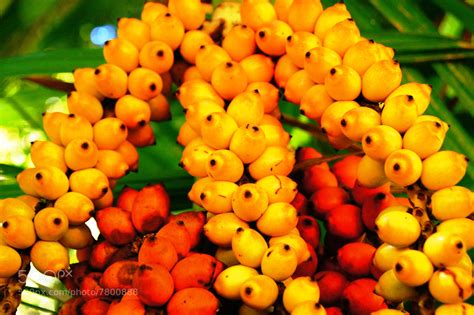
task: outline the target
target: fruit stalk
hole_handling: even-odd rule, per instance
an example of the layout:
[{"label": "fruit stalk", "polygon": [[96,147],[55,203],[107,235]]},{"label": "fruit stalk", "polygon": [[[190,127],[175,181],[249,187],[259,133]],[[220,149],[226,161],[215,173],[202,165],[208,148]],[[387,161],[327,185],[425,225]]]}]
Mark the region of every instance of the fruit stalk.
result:
[{"label": "fruit stalk", "polygon": [[20,270],[17,275],[10,278],[4,283],[0,284],[0,292],[1,296],[0,303],[0,312],[7,315],[10,314],[15,314],[17,309],[21,302],[21,293],[26,283],[26,276],[29,272],[31,259],[30,258],[29,253],[21,253],[22,264]]}]

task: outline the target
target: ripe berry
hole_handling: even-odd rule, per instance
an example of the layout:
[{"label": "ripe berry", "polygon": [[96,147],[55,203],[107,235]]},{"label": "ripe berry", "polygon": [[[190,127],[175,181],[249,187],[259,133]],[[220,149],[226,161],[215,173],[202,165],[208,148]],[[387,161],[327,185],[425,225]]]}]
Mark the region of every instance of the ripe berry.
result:
[{"label": "ripe berry", "polygon": [[355,242],[344,245],[341,249],[338,250],[337,260],[343,271],[353,276],[360,277],[367,276],[370,274],[370,270],[372,263],[372,259],[376,249],[371,245],[366,243],[358,242]]},{"label": "ripe berry", "polygon": [[256,31],[255,41],[260,50],[261,50],[266,54],[270,56],[278,56],[282,55],[286,53],[286,38],[292,34],[293,32],[292,28],[284,22],[279,20],[276,20],[261,28]]},{"label": "ripe berry", "polygon": [[407,186],[413,184],[420,178],[422,171],[422,162],[419,156],[414,152],[410,150],[404,149],[400,149],[402,150],[397,150],[391,153],[387,158],[384,165],[385,173],[388,179],[397,184],[403,186]]},{"label": "ripe berry", "polygon": [[232,250],[239,263],[245,266],[256,268],[260,267],[263,256],[268,248],[268,246],[265,240],[261,234],[257,231],[249,228],[238,228],[235,232],[232,238]]},{"label": "ripe berry", "polygon": [[272,4],[268,1],[248,0],[244,0],[240,8],[240,15],[242,23],[246,25],[256,31],[260,28],[272,22],[277,18],[275,10]]},{"label": "ripe berry", "polygon": [[300,103],[300,112],[309,118],[320,122],[322,116],[325,111],[334,101],[329,95],[326,90],[325,86],[322,84],[316,84],[307,90],[302,97]]},{"label": "ripe berry", "polygon": [[344,289],[342,297],[342,303],[343,307],[351,314],[358,315],[369,314],[380,309],[387,308],[383,298],[373,292],[377,282],[371,279],[367,278],[362,278],[353,281]]},{"label": "ripe berry", "polygon": [[327,228],[330,233],[334,235],[348,240],[357,238],[362,235],[363,231],[363,224],[361,218],[361,209],[353,205],[347,204],[338,206],[329,211],[327,215]]},{"label": "ripe berry", "polygon": [[320,289],[320,303],[327,305],[331,305],[336,304],[341,299],[342,293],[345,288],[349,283],[345,276],[342,273],[334,271],[320,271],[314,275],[314,280],[316,280]]},{"label": "ripe berry", "polygon": [[288,80],[293,74],[300,70],[300,68],[296,65],[295,65],[287,53],[279,58],[277,63],[275,67],[274,76],[275,81],[278,87],[283,88],[285,87]]},{"label": "ripe berry", "polygon": [[115,99],[119,98],[127,93],[127,83],[128,79],[127,74],[124,70],[117,66],[112,64],[104,64],[97,67],[94,71],[94,77],[96,86],[98,91],[106,97]]},{"label": "ripe berry", "polygon": [[179,46],[181,42],[184,35],[185,31],[183,23],[177,16],[170,13],[165,13],[156,17],[151,24],[151,39],[161,41],[169,45],[171,49],[176,50]]},{"label": "ripe berry", "polygon": [[296,209],[288,203],[280,202],[270,204],[266,210],[263,214],[257,221],[257,227],[259,231],[266,235],[274,237],[277,236],[282,236],[287,234],[293,229],[297,226],[298,219]]},{"label": "ripe berry", "polygon": [[174,62],[174,56],[173,51],[166,43],[159,41],[150,41],[144,45],[144,47],[140,50],[139,59],[140,65],[145,68],[155,71],[159,74],[164,73],[170,70]]},{"label": "ripe berry", "polygon": [[243,24],[239,24],[234,26],[227,34],[224,38],[222,42],[222,46],[235,61],[240,61],[247,57],[252,56],[255,52],[256,47],[255,38],[255,32],[248,26]]},{"label": "ripe berry", "polygon": [[262,54],[253,54],[241,60],[240,64],[243,68],[246,74],[249,83],[256,82],[269,82],[272,80],[274,72],[274,64],[272,60],[268,57]]},{"label": "ripe berry", "polygon": [[[355,22],[351,19],[346,19],[336,24],[327,31],[324,37],[323,42],[323,46],[333,50],[337,52],[342,58],[347,50],[356,43],[360,40],[360,32]],[[340,38],[344,38],[343,42]]]},{"label": "ripe berry", "polygon": [[349,196],[347,192],[343,189],[339,187],[323,187],[311,195],[311,200],[315,214],[319,219],[324,219],[331,209],[341,205],[346,204],[349,200]]},{"label": "ripe berry", "polygon": [[121,38],[114,38],[116,39],[109,40],[105,42],[103,51],[104,57],[107,63],[116,65],[123,69],[126,72],[130,72],[138,67],[138,56],[139,52],[137,48],[133,43],[125,39]]},{"label": "ripe berry", "polygon": [[376,102],[380,102],[386,99],[389,94],[399,87],[402,79],[402,74],[399,63],[397,61],[389,60],[382,60],[375,63],[367,69],[362,78],[362,93],[364,97],[370,101]]},{"label": "ripe berry", "polygon": [[303,68],[307,52],[317,47],[321,47],[321,42],[312,32],[302,31],[295,31],[295,33],[291,35],[286,38],[286,49],[287,55],[290,59],[294,65],[298,66],[299,68]]},{"label": "ripe berry", "polygon": [[315,25],[317,20],[323,9],[321,2],[318,0],[294,0],[288,9],[288,24],[296,31],[301,31],[314,32]]},{"label": "ripe berry", "polygon": [[229,62],[222,63],[216,67],[212,74],[211,81],[214,88],[220,96],[226,100],[231,100],[246,89],[248,81],[247,80],[247,75],[241,65],[235,62]]},{"label": "ripe berry", "polygon": [[344,65],[337,65],[329,70],[324,79],[324,84],[329,95],[334,99],[340,101],[352,101],[356,99],[361,92],[361,78],[357,72],[353,69],[348,66]]},{"label": "ripe berry", "polygon": [[362,137],[362,146],[365,154],[373,159],[384,160],[393,152],[402,148],[402,138],[399,132],[395,129],[389,126],[384,125],[380,125],[372,128]]},{"label": "ripe berry", "polygon": [[296,72],[290,77],[289,77],[285,87],[285,91],[284,94],[286,99],[291,102],[295,104],[299,104],[302,98],[305,94],[314,84],[310,78],[308,72],[304,70],[300,70]]}]

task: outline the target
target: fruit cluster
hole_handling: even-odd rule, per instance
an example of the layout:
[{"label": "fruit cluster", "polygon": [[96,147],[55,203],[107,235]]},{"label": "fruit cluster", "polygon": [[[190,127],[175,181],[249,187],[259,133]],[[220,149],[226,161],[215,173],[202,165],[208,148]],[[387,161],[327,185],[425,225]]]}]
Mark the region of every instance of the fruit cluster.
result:
[{"label": "fruit cluster", "polygon": [[102,209],[97,212],[96,218],[102,239],[79,255],[81,262],[71,265],[72,277],[66,277],[62,279],[70,291],[80,293],[62,307],[60,314],[145,314],[146,309],[160,307],[166,304],[167,314],[185,314],[196,312],[203,314],[215,314],[219,305],[216,297],[208,290],[223,268],[223,264],[212,256],[193,251],[200,242],[203,227],[205,223],[205,215],[201,212],[188,211],[175,215],[169,215],[170,203],[168,195],[161,184],[147,186],[138,191],[129,187],[125,188],[117,199],[116,206]]}]

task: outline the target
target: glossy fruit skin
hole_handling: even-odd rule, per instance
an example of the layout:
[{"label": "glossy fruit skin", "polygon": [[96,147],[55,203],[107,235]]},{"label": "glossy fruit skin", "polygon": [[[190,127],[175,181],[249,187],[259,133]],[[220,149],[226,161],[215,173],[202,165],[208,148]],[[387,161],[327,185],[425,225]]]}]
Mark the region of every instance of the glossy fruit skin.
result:
[{"label": "glossy fruit skin", "polygon": [[300,278],[293,279],[286,287],[283,293],[283,304],[285,308],[288,312],[292,312],[298,304],[308,301],[311,301],[315,303],[319,303],[320,291],[318,283],[309,277],[298,277]]},{"label": "glossy fruit skin", "polygon": [[[398,62],[391,60],[382,60],[375,63],[367,69],[362,78],[362,93],[365,98],[371,101],[378,102],[385,100],[388,95],[400,85],[402,77],[402,73]],[[391,78],[388,80],[383,80],[383,78]]]},{"label": "glossy fruit skin", "polygon": [[357,182],[364,186],[368,188],[374,188],[379,187],[383,185],[388,182],[388,178],[386,177],[386,173],[384,167],[384,161],[374,159],[367,155],[364,155],[361,160],[358,167],[357,172]]},{"label": "glossy fruit skin", "polygon": [[131,242],[135,238],[136,234],[133,224],[132,225],[131,213],[125,210],[119,208],[109,207],[110,208],[103,209],[98,212],[95,217],[102,235],[106,238],[106,240],[112,244],[117,245],[123,245]]},{"label": "glossy fruit skin", "polygon": [[373,256],[376,250],[372,245],[366,243],[358,242],[355,242],[344,245],[340,250],[339,248],[337,259],[343,271],[353,276],[360,277],[368,276],[370,273],[370,268],[372,264]]},{"label": "glossy fruit skin", "polygon": [[406,285],[397,279],[393,270],[392,269],[387,271],[381,275],[375,288],[375,292],[379,295],[383,297],[388,301],[399,303],[407,300],[411,300],[417,297],[418,295],[415,288]]},{"label": "glossy fruit skin", "polygon": [[303,215],[298,218],[297,228],[302,238],[313,248],[317,248],[320,242],[320,229],[319,225],[317,221],[314,217],[307,215]]},{"label": "glossy fruit skin", "polygon": [[407,250],[399,255],[394,265],[394,270],[396,278],[406,285],[411,286],[419,286],[429,281],[433,273],[434,268],[430,260],[423,252],[415,250]]},{"label": "glossy fruit skin", "polygon": [[229,212],[233,210],[232,203],[232,197],[239,186],[234,183],[226,181],[213,181],[204,186],[199,196],[202,206],[208,211],[214,214]]},{"label": "glossy fruit skin", "polygon": [[204,143],[210,146],[215,149],[227,149],[230,144],[234,134],[238,128],[237,124],[232,117],[225,113],[212,113],[206,117],[206,119],[202,121],[201,126],[201,133]]},{"label": "glossy fruit skin", "polygon": [[373,260],[373,264],[380,272],[385,272],[393,268],[398,257],[402,253],[408,249],[406,248],[398,248],[394,246],[390,245],[386,243],[384,243],[378,247],[374,254]]},{"label": "glossy fruit skin", "polygon": [[240,227],[245,228],[249,227],[248,223],[244,221],[237,217],[234,213],[230,212],[216,215],[210,218],[204,226],[203,229],[204,234],[212,243],[222,247],[230,247],[232,242],[232,238],[236,230]]},{"label": "glossy fruit skin", "polygon": [[175,290],[180,290],[191,287],[209,289],[213,284],[219,274],[224,268],[222,263],[212,256],[206,254],[194,253],[182,259],[175,265],[171,271],[171,276],[173,277]]},{"label": "glossy fruit skin", "polygon": [[139,232],[151,232],[155,231],[164,224],[165,218],[169,216],[170,202],[169,197],[162,184],[157,184],[144,187],[139,192],[134,201],[131,214],[131,218],[134,226]]},{"label": "glossy fruit skin", "polygon": [[413,96],[409,95],[400,95],[389,99],[386,101],[382,111],[381,117],[381,121],[383,125],[387,125],[393,128],[402,133],[408,130],[415,122],[418,115],[416,105]]},{"label": "glossy fruit skin", "polygon": [[261,267],[262,273],[270,277],[276,281],[282,281],[290,277],[295,271],[297,267],[298,260],[297,255],[294,249],[288,245],[283,243],[280,243],[273,246],[270,246],[263,256]]},{"label": "glossy fruit skin", "polygon": [[466,246],[464,243],[463,239],[459,236],[448,233],[436,232],[431,235],[427,238],[423,247],[423,251],[428,257],[435,267],[441,267],[452,266],[458,264],[463,257],[466,252]]},{"label": "glossy fruit skin", "polygon": [[471,232],[474,226],[474,222],[467,218],[455,218],[457,219],[452,219],[441,222],[441,224],[437,226],[437,232],[447,232],[452,234],[461,236],[463,238],[464,242],[468,249],[474,248],[474,238]]},{"label": "glossy fruit skin", "polygon": [[171,298],[174,288],[173,279],[168,271],[162,265],[152,264],[146,265],[144,264],[139,266],[135,273],[133,280],[133,285],[138,291],[138,296],[143,303],[150,306],[162,306]]},{"label": "glossy fruit skin", "polygon": [[169,222],[162,227],[156,234],[156,236],[163,237],[172,243],[176,250],[179,258],[180,259],[188,255],[190,251],[191,247],[191,238],[187,229],[186,229],[184,221],[176,220],[178,221]]},{"label": "glossy fruit skin", "polygon": [[380,239],[389,244],[398,247],[406,247],[414,243],[420,235],[421,231],[420,225],[415,217],[408,213],[400,211],[391,211],[393,212],[380,213],[375,222],[375,224],[377,233]]},{"label": "glossy fruit skin", "polygon": [[234,26],[226,35],[222,42],[222,46],[232,58],[232,59],[236,61],[240,61],[245,58],[254,54],[256,48],[255,37],[255,32],[251,28],[244,24],[240,24]]},{"label": "glossy fruit skin", "polygon": [[358,315],[369,314],[380,309],[388,308],[384,302],[383,298],[373,293],[373,291],[377,283],[377,282],[371,279],[367,278],[361,278],[351,282],[348,286],[344,289],[342,297],[342,303],[351,314]]},{"label": "glossy fruit skin", "polygon": [[349,201],[349,196],[347,192],[343,189],[338,187],[326,187],[318,190],[313,194],[311,196],[311,200],[316,216],[321,219],[324,219],[331,209],[346,203]]},{"label": "glossy fruit skin", "polygon": [[346,204],[334,208],[328,213],[327,217],[327,228],[329,232],[336,236],[349,240],[354,239],[362,235],[363,231],[363,224],[361,218],[361,209],[355,205]]},{"label": "glossy fruit skin", "polygon": [[242,265],[254,268],[258,268],[260,265],[264,254],[268,248],[268,246],[265,240],[261,234],[257,231],[252,229],[246,228],[238,228],[235,232],[232,238],[232,250],[234,254],[237,259]]},{"label": "glossy fruit skin", "polygon": [[371,128],[362,138],[362,146],[365,154],[374,159],[384,160],[394,151],[402,148],[402,138],[400,134],[396,129],[386,125],[382,125]]},{"label": "glossy fruit skin", "polygon": [[279,175],[272,175],[261,178],[257,181],[256,185],[265,191],[268,197],[268,203],[283,202],[288,202],[290,203],[294,200],[297,193],[297,183],[288,177]]},{"label": "glossy fruit skin", "polygon": [[375,221],[378,215],[386,208],[392,206],[398,205],[396,198],[391,194],[381,192],[369,197],[365,200],[363,204],[361,213],[363,222],[366,227],[371,230],[374,230],[375,226]]},{"label": "glossy fruit skin", "polygon": [[240,265],[236,265],[228,268],[221,272],[214,283],[214,288],[219,295],[225,298],[230,299],[236,300],[240,299],[240,291],[243,285],[247,280],[253,276],[257,275],[258,273],[255,269],[245,266]]},{"label": "glossy fruit skin", "polygon": [[22,260],[18,252],[9,246],[4,245],[0,245],[0,277],[4,278],[8,278],[15,275],[21,267]]},{"label": "glossy fruit skin", "polygon": [[428,190],[437,190],[456,185],[465,175],[469,159],[465,156],[454,151],[440,151],[423,160],[423,168],[421,176],[421,182]]},{"label": "glossy fruit skin", "polygon": [[288,234],[291,230],[297,226],[297,221],[298,221],[296,209],[288,203],[280,202],[270,204],[266,210],[263,214],[257,221],[257,228],[264,234],[270,236],[282,236]]},{"label": "glossy fruit skin", "polygon": [[247,305],[255,309],[259,310],[263,310],[273,305],[277,299],[279,291],[276,282],[271,278],[265,275],[256,275],[249,278],[243,283],[240,291],[240,295],[243,302]]},{"label": "glossy fruit skin", "polygon": [[384,165],[385,174],[391,181],[399,185],[403,186],[407,186],[415,183],[420,177],[422,173],[422,162],[420,156],[414,152],[410,150],[404,149],[400,149],[402,150],[397,150],[391,153],[387,158]]},{"label": "glossy fruit skin", "polygon": [[315,273],[318,267],[319,261],[318,262],[318,257],[312,245],[307,242],[306,244],[308,250],[310,254],[310,257],[305,261],[304,261],[298,265],[293,275],[292,276],[293,278],[302,277],[312,277]]},{"label": "glossy fruit skin", "polygon": [[[350,18],[339,22],[336,24],[327,31],[324,37],[323,46],[331,49],[335,51],[342,57],[351,46],[360,40],[360,32],[354,20]],[[341,42],[340,38],[345,38],[345,40]]]},{"label": "glossy fruit skin", "polygon": [[237,216],[243,220],[249,222],[258,220],[266,210],[269,203],[269,199],[266,191],[259,186],[255,184],[248,183],[240,186],[236,189],[232,196],[232,209]]},{"label": "glossy fruit skin", "polygon": [[463,269],[456,267],[448,267],[444,269],[441,269],[435,272],[429,282],[429,290],[433,297],[439,301],[446,304],[461,303],[472,295],[472,278],[470,273]]},{"label": "glossy fruit skin", "polygon": [[334,271],[320,271],[314,275],[314,280],[317,281],[318,285],[320,289],[320,302],[324,305],[332,305],[336,303],[341,299],[342,293],[344,289],[349,283],[346,277],[341,273]]},{"label": "glossy fruit skin", "polygon": [[474,199],[470,190],[461,186],[452,186],[436,191],[431,197],[431,210],[436,219],[443,221],[455,218],[460,218],[468,216],[473,211]]},{"label": "glossy fruit skin", "polygon": [[138,253],[138,262],[141,264],[158,264],[163,266],[169,271],[174,267],[178,260],[178,255],[176,250],[173,244],[167,239],[163,237],[153,235],[146,238],[143,243]]},{"label": "glossy fruit skin", "polygon": [[41,272],[46,274],[53,275],[57,274],[61,270],[65,270],[69,265],[69,257],[67,249],[62,245],[58,242],[37,241],[31,249],[31,260],[36,269]]}]

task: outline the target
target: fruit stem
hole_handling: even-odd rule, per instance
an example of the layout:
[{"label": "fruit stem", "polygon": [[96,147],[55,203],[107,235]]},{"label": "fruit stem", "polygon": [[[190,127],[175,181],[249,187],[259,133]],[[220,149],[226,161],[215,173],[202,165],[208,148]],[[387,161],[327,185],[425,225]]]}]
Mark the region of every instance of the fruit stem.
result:
[{"label": "fruit stem", "polygon": [[26,279],[30,268],[30,258],[29,253],[20,253],[22,260],[22,264],[18,274],[10,278],[7,283],[0,285],[0,294],[2,297],[0,300],[0,312],[3,314],[15,314],[17,309],[21,302],[21,294],[19,294],[23,289],[26,283]]},{"label": "fruit stem", "polygon": [[304,122],[294,117],[288,115],[282,114],[281,115],[281,119],[280,117],[281,122],[291,126],[296,127],[309,132],[310,134],[319,140],[323,141],[328,142],[328,140],[326,136],[322,131],[320,127],[314,124]]},{"label": "fruit stem", "polygon": [[316,158],[308,159],[298,163],[294,166],[293,172],[304,170],[315,165],[322,164],[320,163],[328,162],[341,159],[346,157],[349,156],[359,155],[363,155],[364,152],[362,150],[358,150],[358,151],[349,152],[349,153],[338,154],[320,158]]}]

